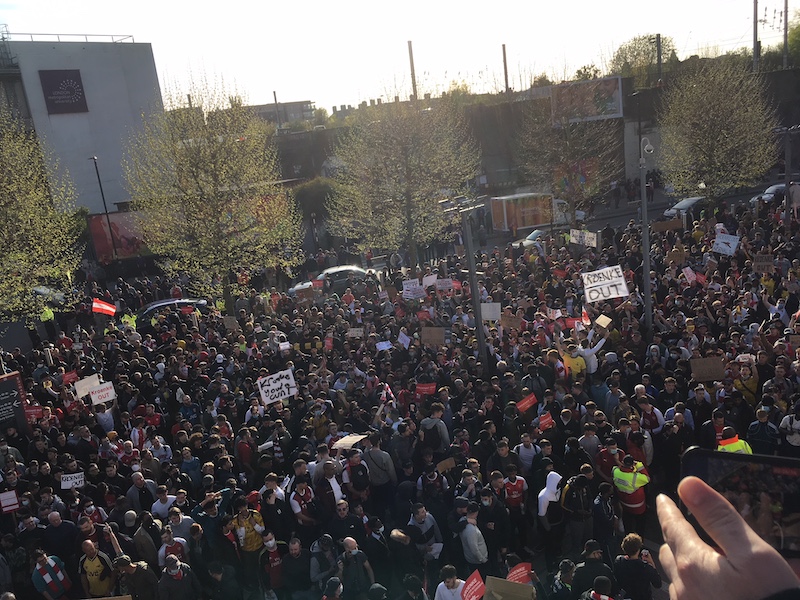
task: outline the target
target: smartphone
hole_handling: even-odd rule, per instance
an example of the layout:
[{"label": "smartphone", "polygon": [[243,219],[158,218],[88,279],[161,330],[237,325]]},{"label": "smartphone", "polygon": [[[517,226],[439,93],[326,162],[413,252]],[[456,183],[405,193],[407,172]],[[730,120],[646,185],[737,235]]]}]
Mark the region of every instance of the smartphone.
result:
[{"label": "smartphone", "polygon": [[[752,529],[786,558],[800,558],[800,459],[756,454],[751,455],[714,451],[691,446],[682,457],[682,476],[696,476],[727,498]],[[713,543],[685,507],[681,506],[688,519],[706,542]]]}]

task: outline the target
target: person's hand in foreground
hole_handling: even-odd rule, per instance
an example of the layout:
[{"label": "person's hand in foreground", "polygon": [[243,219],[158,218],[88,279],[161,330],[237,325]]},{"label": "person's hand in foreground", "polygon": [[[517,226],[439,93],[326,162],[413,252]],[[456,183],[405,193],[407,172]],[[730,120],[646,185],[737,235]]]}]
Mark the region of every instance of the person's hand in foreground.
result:
[{"label": "person's hand in foreground", "polygon": [[702,541],[694,529],[671,499],[662,494],[657,499],[658,515],[665,541],[660,550],[659,557],[671,581],[669,588],[671,600],[677,600],[718,598],[728,600],[758,600],[783,591],[797,589],[800,595],[800,581],[786,561],[748,526],[732,505],[721,495],[696,477],[686,477],[679,485],[677,493],[698,522],[719,547],[718,551]]}]

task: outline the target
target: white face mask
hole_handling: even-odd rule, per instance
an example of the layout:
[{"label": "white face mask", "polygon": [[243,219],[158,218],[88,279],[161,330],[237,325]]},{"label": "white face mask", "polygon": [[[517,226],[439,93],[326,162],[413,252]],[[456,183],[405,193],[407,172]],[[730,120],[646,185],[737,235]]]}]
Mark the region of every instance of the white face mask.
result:
[{"label": "white face mask", "polygon": [[137,472],[141,470],[141,466],[139,464],[135,464],[131,466],[131,469],[135,472]]},{"label": "white face mask", "polygon": [[265,545],[269,550],[273,549],[277,546],[277,542],[274,540],[268,540]]}]

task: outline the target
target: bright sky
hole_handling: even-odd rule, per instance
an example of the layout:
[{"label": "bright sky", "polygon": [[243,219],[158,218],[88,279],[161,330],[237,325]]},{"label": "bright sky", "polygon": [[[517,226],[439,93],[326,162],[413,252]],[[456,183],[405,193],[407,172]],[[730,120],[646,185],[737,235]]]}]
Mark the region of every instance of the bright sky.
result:
[{"label": "bright sky", "polygon": [[[552,78],[564,79],[582,65],[594,63],[603,69],[617,47],[635,35],[660,33],[673,38],[680,58],[710,50],[723,52],[752,44],[753,0],[694,0],[598,2],[594,0],[544,1],[409,0],[393,3],[359,0],[280,2],[252,0],[158,0],[0,0],[0,24],[7,24],[11,33],[74,34],[131,34],[137,42],[151,43],[162,87],[171,84],[181,86],[193,72],[223,77],[253,104],[272,102],[273,89],[281,101],[310,100],[330,111],[333,105],[353,104],[373,98],[407,97],[411,93],[407,41],[412,40],[419,92],[441,93],[453,80],[466,82],[475,92],[503,90],[502,43],[506,44],[511,88],[526,89],[533,75],[545,72]],[[759,0],[760,37],[764,47],[782,44],[782,0]]]}]

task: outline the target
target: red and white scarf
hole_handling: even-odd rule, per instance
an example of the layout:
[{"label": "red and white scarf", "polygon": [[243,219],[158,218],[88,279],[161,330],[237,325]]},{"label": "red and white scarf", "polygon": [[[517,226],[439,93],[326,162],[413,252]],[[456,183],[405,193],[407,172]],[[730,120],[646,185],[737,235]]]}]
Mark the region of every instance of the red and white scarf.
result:
[{"label": "red and white scarf", "polygon": [[613,597],[609,596],[610,595],[601,594],[595,591],[592,591],[590,595],[591,600],[614,600]]},{"label": "red and white scarf", "polygon": [[66,577],[52,557],[47,557],[47,566],[52,570],[56,578],[55,580],[47,569],[37,563],[37,570],[43,579],[51,593],[61,596],[62,591],[67,590],[71,587],[70,582]]}]

